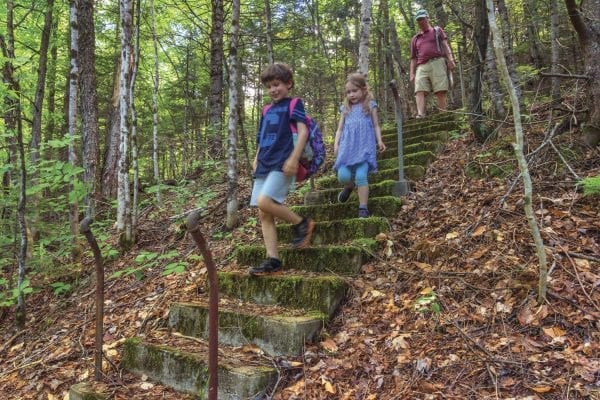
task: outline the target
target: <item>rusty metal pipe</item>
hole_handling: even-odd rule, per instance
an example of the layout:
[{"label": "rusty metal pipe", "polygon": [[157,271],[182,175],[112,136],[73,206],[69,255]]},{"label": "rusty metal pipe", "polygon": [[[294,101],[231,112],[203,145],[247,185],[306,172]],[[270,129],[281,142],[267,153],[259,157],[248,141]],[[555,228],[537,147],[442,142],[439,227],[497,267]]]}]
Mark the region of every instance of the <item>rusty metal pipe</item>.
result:
[{"label": "rusty metal pipe", "polygon": [[93,252],[96,269],[96,294],[95,298],[96,312],[95,343],[95,377],[96,381],[102,381],[102,356],[103,334],[104,288],[104,269],[103,260],[99,246],[91,230],[90,226],[93,221],[90,217],[85,217],[80,224],[80,231],[86,238]]},{"label": "rusty metal pipe", "polygon": [[208,400],[217,400],[218,380],[218,302],[219,296],[217,279],[216,274],[216,266],[213,260],[212,255],[207,245],[206,241],[199,228],[199,220],[201,215],[199,211],[194,211],[188,217],[186,221],[187,229],[198,247],[204,259],[207,270],[209,290],[209,298],[208,343],[208,361],[209,383]]}]

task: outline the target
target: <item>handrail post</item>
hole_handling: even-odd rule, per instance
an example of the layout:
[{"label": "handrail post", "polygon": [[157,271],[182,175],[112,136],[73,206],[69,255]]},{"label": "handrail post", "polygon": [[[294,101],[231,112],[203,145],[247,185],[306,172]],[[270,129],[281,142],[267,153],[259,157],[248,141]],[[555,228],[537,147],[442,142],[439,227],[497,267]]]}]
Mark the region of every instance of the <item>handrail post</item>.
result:
[{"label": "handrail post", "polygon": [[395,110],[397,129],[398,151],[399,179],[395,183],[393,191],[393,195],[398,197],[407,195],[409,192],[409,185],[404,176],[404,165],[403,142],[403,118],[400,98],[395,80],[391,80],[389,84],[393,93],[395,105]]}]

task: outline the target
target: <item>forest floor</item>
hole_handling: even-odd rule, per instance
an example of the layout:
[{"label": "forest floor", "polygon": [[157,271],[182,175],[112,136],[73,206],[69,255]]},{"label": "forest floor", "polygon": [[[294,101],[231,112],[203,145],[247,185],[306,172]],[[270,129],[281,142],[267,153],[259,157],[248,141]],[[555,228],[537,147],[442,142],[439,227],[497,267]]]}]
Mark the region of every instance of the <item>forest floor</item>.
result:
[{"label": "forest floor", "polygon": [[[549,143],[538,150],[546,135],[545,119],[527,127],[525,152],[538,151],[530,163],[533,186],[533,205],[545,247],[549,273],[547,298],[540,306],[537,302],[538,260],[523,206],[523,190],[510,144],[514,134],[509,126],[497,133],[499,138],[480,145],[467,134],[453,139],[429,167],[425,179],[416,183],[416,191],[405,198],[402,210],[391,222],[391,232],[379,236],[381,251],[351,283],[349,298],[326,328],[319,343],[309,345],[295,364],[276,359],[283,376],[272,399],[600,399],[600,197],[582,196],[572,172],[582,177],[600,174],[599,150],[585,147],[577,130],[553,138],[553,145],[569,154],[568,169]],[[0,399],[65,399],[72,383],[93,379],[94,309],[93,259],[87,258],[70,294],[58,297],[34,279],[33,286],[43,287],[27,297],[28,317],[24,332],[14,330],[13,310],[0,316]],[[187,397],[119,369],[122,341],[138,334],[165,334],[164,322],[171,301],[206,297],[204,286],[206,270],[199,261],[180,274],[162,275],[163,264],[144,269],[139,280],[133,274],[106,281],[105,310],[106,387],[118,399],[182,399]],[[176,249],[183,259],[198,253],[190,238],[180,230],[181,219],[174,224],[169,211],[148,207],[141,216],[137,244],[129,253],[106,263],[107,275],[134,266],[141,251],[166,253]],[[214,185],[216,207],[202,223],[219,268],[236,262],[232,256],[235,243],[262,242],[255,211],[246,206],[250,185],[244,181],[239,188],[244,199],[241,227],[229,233],[223,230],[225,184]],[[489,176],[503,172],[501,179]]]}]

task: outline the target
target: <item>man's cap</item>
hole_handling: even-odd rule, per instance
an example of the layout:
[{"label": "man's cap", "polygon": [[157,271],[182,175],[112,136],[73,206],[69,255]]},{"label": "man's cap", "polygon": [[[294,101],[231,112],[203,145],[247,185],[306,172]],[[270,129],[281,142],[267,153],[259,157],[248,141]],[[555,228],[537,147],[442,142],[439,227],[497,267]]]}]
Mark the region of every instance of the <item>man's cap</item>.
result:
[{"label": "man's cap", "polygon": [[421,9],[417,11],[415,15],[415,20],[418,20],[422,18],[428,18],[429,16],[426,10],[425,9]]}]

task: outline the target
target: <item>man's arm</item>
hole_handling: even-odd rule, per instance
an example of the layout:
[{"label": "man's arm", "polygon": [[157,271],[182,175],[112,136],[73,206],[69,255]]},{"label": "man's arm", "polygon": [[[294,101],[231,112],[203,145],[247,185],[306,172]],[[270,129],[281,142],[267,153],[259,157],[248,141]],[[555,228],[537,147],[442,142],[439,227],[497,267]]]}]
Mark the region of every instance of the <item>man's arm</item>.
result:
[{"label": "man's arm", "polygon": [[308,139],[308,129],[305,123],[297,121],[297,141],[295,145],[294,150],[285,162],[283,166],[283,171],[286,176],[295,176],[298,170],[299,162],[303,150]]},{"label": "man's arm", "polygon": [[445,56],[447,60],[448,68],[451,71],[455,69],[455,63],[453,57],[452,52],[448,43],[447,39],[442,40],[442,44]]}]

